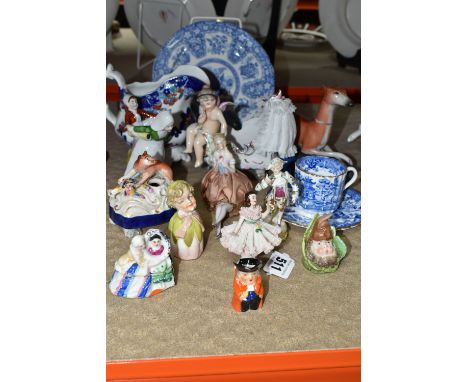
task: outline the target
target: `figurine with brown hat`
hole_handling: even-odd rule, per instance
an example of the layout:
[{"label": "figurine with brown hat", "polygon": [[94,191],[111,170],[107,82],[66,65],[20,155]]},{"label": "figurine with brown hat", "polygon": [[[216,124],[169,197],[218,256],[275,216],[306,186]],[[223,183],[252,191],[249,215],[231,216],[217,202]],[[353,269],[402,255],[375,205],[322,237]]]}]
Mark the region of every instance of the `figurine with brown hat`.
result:
[{"label": "figurine with brown hat", "polygon": [[346,256],[347,250],[345,243],[336,234],[335,228],[330,225],[329,220],[332,215],[328,214],[320,216],[317,213],[304,234],[303,243],[303,265],[309,270],[316,273],[326,273],[336,271],[341,260]]},{"label": "figurine with brown hat", "polygon": [[204,146],[206,146],[206,153],[207,159],[210,164],[212,154],[215,150],[213,137],[216,133],[227,134],[227,123],[222,112],[227,103],[219,104],[219,98],[216,92],[210,88],[205,86],[197,94],[197,100],[199,103],[199,114],[198,121],[187,128],[186,145],[185,153],[191,153],[194,149],[196,158],[195,167],[199,167],[203,164],[204,154]]},{"label": "figurine with brown hat", "polygon": [[234,263],[234,281],[233,285],[234,289],[232,300],[232,307],[238,312],[245,312],[249,310],[256,310],[262,308],[264,297],[264,289],[262,283],[262,279],[259,270],[262,264],[260,260],[255,258],[240,258],[237,263]]}]

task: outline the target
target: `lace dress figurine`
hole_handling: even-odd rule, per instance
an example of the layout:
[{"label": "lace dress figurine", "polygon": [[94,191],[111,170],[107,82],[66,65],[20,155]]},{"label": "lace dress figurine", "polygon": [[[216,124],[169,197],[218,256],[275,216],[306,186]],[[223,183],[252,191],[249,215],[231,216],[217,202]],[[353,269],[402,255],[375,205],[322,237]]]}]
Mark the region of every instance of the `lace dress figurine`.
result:
[{"label": "lace dress figurine", "polygon": [[206,155],[209,163],[211,166],[212,156],[215,149],[213,139],[214,134],[218,133],[227,134],[227,124],[222,112],[227,103],[224,103],[218,106],[219,99],[215,91],[205,86],[197,95],[197,100],[200,104],[199,110],[200,114],[198,118],[198,123],[190,125],[187,129],[186,144],[186,148],[185,153],[192,153],[193,149],[195,150],[195,167],[199,167],[203,164],[204,152],[204,147],[206,144]]},{"label": "lace dress figurine", "polygon": [[208,201],[210,210],[215,212],[215,216],[213,224],[216,228],[216,236],[219,238],[221,234],[221,223],[228,213],[232,215],[238,214],[240,208],[244,202],[246,193],[253,190],[252,184],[246,175],[235,169],[235,160],[233,156],[226,146],[226,140],[224,135],[219,133],[214,136],[214,142],[216,149],[213,155],[213,167],[204,177],[201,182],[203,197]]},{"label": "lace dress figurine", "polygon": [[294,206],[298,195],[299,189],[295,179],[286,171],[281,171],[284,163],[280,158],[274,158],[271,163],[268,169],[272,171],[272,175],[266,175],[262,181],[255,186],[255,190],[258,191],[271,187],[271,189],[267,196],[266,201],[271,210],[272,222],[278,225],[281,225],[281,220],[285,209],[290,203],[290,193],[288,185],[291,185],[292,189],[291,198],[291,202]]},{"label": "lace dress figurine", "polygon": [[238,222],[225,227],[221,231],[221,237],[220,241],[221,245],[230,251],[242,257],[255,257],[263,252],[267,254],[280,244],[282,240],[279,236],[281,228],[264,222],[263,220],[269,213],[269,207],[268,205],[266,211],[262,213],[261,208],[257,203],[257,198],[255,192],[250,192],[246,194],[246,207],[240,208],[240,217]]}]

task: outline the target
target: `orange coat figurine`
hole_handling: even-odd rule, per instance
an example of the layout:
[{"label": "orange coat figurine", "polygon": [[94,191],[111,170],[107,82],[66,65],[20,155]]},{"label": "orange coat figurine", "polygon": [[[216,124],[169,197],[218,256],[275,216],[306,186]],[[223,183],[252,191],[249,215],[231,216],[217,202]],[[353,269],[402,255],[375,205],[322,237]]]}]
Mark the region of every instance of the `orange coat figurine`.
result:
[{"label": "orange coat figurine", "polygon": [[264,289],[262,283],[262,279],[259,270],[261,264],[260,260],[253,258],[242,258],[235,264],[234,275],[234,291],[232,299],[232,307],[238,312],[245,312],[249,310],[256,310],[263,307],[264,293]]}]

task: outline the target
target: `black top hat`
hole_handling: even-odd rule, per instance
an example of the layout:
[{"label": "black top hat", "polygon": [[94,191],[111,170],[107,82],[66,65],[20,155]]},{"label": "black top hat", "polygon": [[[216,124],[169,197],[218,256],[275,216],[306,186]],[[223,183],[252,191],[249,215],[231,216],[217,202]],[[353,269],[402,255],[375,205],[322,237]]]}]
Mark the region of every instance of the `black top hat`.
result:
[{"label": "black top hat", "polygon": [[239,271],[248,273],[257,271],[261,266],[262,264],[260,260],[255,258],[240,258],[238,262],[234,264]]}]

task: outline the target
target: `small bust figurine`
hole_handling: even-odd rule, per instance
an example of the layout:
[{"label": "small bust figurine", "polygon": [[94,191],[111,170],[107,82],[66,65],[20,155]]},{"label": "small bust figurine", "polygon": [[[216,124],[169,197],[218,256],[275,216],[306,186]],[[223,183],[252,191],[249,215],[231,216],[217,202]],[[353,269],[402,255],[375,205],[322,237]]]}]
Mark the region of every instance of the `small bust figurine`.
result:
[{"label": "small bust figurine", "polygon": [[262,279],[258,269],[262,266],[260,260],[253,258],[240,258],[237,263],[234,263],[234,281],[233,285],[234,289],[232,300],[232,305],[235,311],[240,312],[245,312],[249,310],[257,310],[263,306],[264,290],[262,283]]},{"label": "small bust figurine", "polygon": [[181,260],[194,260],[201,256],[204,246],[203,237],[204,227],[201,218],[196,210],[197,204],[193,192],[193,186],[182,180],[178,180],[169,184],[167,188],[167,201],[168,205],[177,209],[177,211],[172,217],[169,222],[168,228],[172,241],[175,245],[175,253]]},{"label": "small bust figurine", "polygon": [[332,214],[324,215],[318,218],[317,222],[313,229],[309,246],[309,251],[312,257],[312,260],[317,266],[324,267],[335,265],[337,261],[337,252],[333,244],[333,238],[330,225],[328,221]]}]

